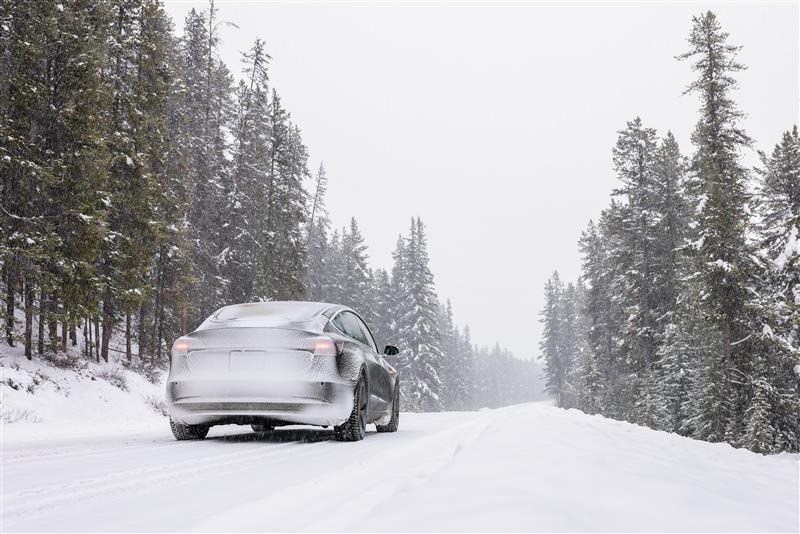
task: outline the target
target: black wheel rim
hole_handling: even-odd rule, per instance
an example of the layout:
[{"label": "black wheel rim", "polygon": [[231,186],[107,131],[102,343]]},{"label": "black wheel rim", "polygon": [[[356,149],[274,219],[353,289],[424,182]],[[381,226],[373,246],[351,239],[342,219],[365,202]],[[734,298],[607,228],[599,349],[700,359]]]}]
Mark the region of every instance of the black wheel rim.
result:
[{"label": "black wheel rim", "polygon": [[359,431],[362,436],[365,432],[366,422],[366,410],[367,400],[366,389],[363,380],[360,383],[358,390],[358,417]]}]

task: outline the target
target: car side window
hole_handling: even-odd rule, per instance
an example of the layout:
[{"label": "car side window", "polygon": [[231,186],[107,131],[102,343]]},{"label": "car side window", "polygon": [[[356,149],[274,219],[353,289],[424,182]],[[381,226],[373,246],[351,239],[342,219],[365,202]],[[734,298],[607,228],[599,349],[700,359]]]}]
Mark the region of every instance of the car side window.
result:
[{"label": "car side window", "polygon": [[377,353],[377,349],[375,343],[368,329],[361,319],[353,313],[348,311],[345,311],[338,314],[331,322],[336,328],[347,336],[370,347]]},{"label": "car side window", "polygon": [[340,313],[334,318],[332,322],[337,329],[347,336],[355,340],[363,343],[365,342],[362,338],[362,333],[357,323],[351,313],[345,311],[345,312]]},{"label": "car side window", "polygon": [[367,326],[359,317],[354,315],[354,318],[357,322],[361,330],[364,339],[364,343],[371,347],[373,351],[377,353],[377,347],[371,334]]},{"label": "car side window", "polygon": [[367,344],[367,342],[364,336],[357,317],[351,313],[346,311],[340,314],[345,328],[345,333],[350,337],[362,343]]},{"label": "car side window", "polygon": [[331,321],[334,326],[342,333],[349,336],[347,330],[343,321],[343,314],[341,313],[336,315],[332,321]]}]

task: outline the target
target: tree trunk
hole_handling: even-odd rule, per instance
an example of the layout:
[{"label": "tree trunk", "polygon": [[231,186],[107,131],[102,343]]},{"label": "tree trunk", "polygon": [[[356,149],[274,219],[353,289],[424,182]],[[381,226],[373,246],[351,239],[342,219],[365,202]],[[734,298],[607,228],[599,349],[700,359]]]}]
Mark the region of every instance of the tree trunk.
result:
[{"label": "tree trunk", "polygon": [[99,323],[99,319],[94,317],[94,344],[96,360],[99,364],[100,360],[100,344]]},{"label": "tree trunk", "polygon": [[24,283],[24,302],[25,324],[25,345],[24,349],[26,358],[30,361],[32,358],[32,333],[34,309],[33,308],[34,290],[30,281],[26,280]]},{"label": "tree trunk", "polygon": [[14,270],[12,266],[13,258],[12,259],[5,268],[6,282],[6,293],[5,328],[6,340],[9,346],[14,346],[14,338],[13,334],[14,328],[15,291],[14,284]]},{"label": "tree trunk", "polygon": [[[158,361],[160,362],[162,355],[163,333],[164,314],[163,305],[163,301],[161,305],[157,308],[158,320],[158,327],[156,343],[157,343],[156,348]],[[151,363],[153,363],[153,359],[151,357]]]},{"label": "tree trunk", "polygon": [[[154,350],[159,361],[161,360],[161,352],[163,336],[164,302],[164,285],[163,281],[164,277],[164,265],[165,245],[162,244],[159,250],[157,266],[157,279],[155,299],[155,306],[153,312],[154,317],[153,322],[153,337],[156,343]],[[151,352],[151,363],[155,362]]]},{"label": "tree trunk", "polygon": [[61,349],[65,354],[67,351],[67,343],[69,328],[69,323],[68,314],[65,303],[64,310],[64,315],[62,319],[61,347]]},{"label": "tree trunk", "polygon": [[725,388],[727,392],[730,388],[731,383],[730,380],[730,376],[732,365],[732,351],[731,326],[729,321],[724,319],[723,326],[723,347],[725,359],[725,368],[724,372],[725,376]]},{"label": "tree trunk", "polygon": [[37,350],[39,355],[44,355],[44,328],[46,317],[46,294],[44,289],[40,289],[39,296],[39,314],[37,338]]},{"label": "tree trunk", "polygon": [[89,338],[90,334],[89,321],[87,317],[84,317],[83,324],[83,328],[84,348],[83,352],[86,357],[91,357],[91,348]]},{"label": "tree trunk", "polygon": [[57,327],[57,294],[52,292],[48,305],[48,339],[51,352],[54,353],[57,351],[58,336]]},{"label": "tree trunk", "polygon": [[102,318],[101,348],[101,357],[104,362],[108,363],[109,353],[109,347],[111,334],[112,324],[111,317],[105,313]]},{"label": "tree trunk", "polygon": [[138,344],[138,353],[140,360],[144,359],[147,349],[147,341],[145,323],[147,312],[147,308],[144,302],[140,307],[139,313],[138,336],[137,342]]},{"label": "tree trunk", "polygon": [[126,310],[126,357],[128,362],[131,362],[132,358],[131,349],[131,314],[129,310]]},{"label": "tree trunk", "polygon": [[110,337],[111,337],[113,323],[112,319],[113,313],[111,299],[111,293],[108,287],[104,292],[102,315],[102,327],[101,356],[105,362],[108,362]]}]

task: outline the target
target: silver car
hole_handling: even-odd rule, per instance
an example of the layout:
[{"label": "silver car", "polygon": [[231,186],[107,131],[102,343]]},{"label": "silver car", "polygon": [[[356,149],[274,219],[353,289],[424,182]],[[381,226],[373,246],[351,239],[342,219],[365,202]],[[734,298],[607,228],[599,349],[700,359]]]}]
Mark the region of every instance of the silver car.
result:
[{"label": "silver car", "polygon": [[[362,319],[351,308],[327,303],[282,301],[232,305],[217,310],[193,332],[176,340],[172,348],[166,394],[172,432],[177,440],[204,439],[212,425],[233,424],[249,424],[256,431],[270,431],[279,425],[302,424],[334,427],[334,436],[341,441],[363,440],[366,424],[375,423],[379,432],[395,432],[399,422],[399,378],[397,372],[378,351],[372,334]],[[384,355],[391,356],[398,353],[397,347],[385,346]]]}]

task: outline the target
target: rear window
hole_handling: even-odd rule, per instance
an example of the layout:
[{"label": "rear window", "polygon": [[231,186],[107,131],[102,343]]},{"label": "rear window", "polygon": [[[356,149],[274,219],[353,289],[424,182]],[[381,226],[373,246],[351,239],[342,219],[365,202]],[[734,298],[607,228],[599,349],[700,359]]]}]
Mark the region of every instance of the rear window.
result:
[{"label": "rear window", "polygon": [[308,303],[266,302],[264,303],[253,303],[230,306],[220,309],[212,318],[212,322],[223,322],[254,319],[261,319],[282,320],[286,322],[301,322],[311,320],[319,311],[319,306]]}]

